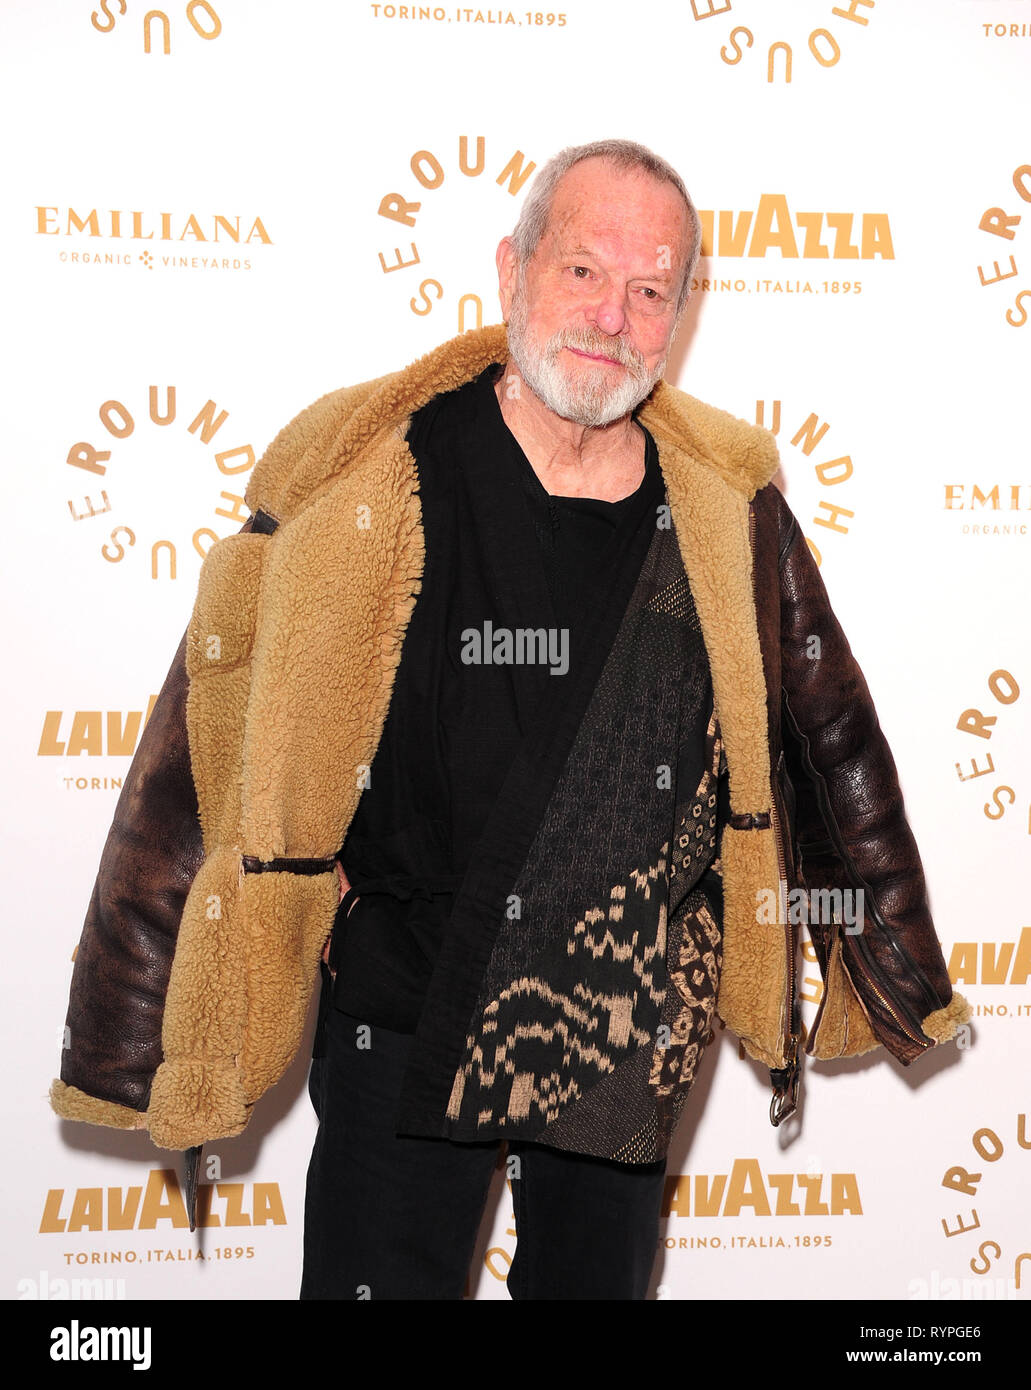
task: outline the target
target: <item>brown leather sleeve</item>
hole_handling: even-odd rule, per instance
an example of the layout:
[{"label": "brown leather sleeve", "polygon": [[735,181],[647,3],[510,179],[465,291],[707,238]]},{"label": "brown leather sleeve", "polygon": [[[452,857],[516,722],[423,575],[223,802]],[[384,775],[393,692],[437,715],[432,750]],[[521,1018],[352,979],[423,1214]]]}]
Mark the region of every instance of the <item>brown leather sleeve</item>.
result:
[{"label": "brown leather sleeve", "polygon": [[204,858],[196,795],[191,773],[186,718],[188,682],[185,663],[186,639],[184,635],[123,783],[78,946],[71,986],[61,1080],[91,1096],[145,1112],[152,1078],[162,1059],[161,1034],[165,998],[182,911],[193,880]]},{"label": "brown leather sleeve", "polygon": [[[844,962],[878,1035],[896,1056],[910,1061],[932,1041],[921,1032],[920,1020],[951,1001],[952,988],[929,910],[924,874],[915,840],[907,820],[895,762],[879,723],[867,683],[831,607],[820,571],[788,505],[779,498],[782,700],[786,751],[790,752],[797,794],[795,811],[804,879],[809,887],[847,887],[864,891],[865,920],[862,932],[842,934]],[[819,638],[819,656],[813,655],[812,637]],[[826,943],[813,941],[822,955]]]},{"label": "brown leather sleeve", "polygon": [[[204,860],[203,839],[191,767],[186,715],[188,688],[185,632],[125,778],[102,857],[75,958],[60,1075],[61,1081],[92,1097],[144,1113],[148,1106],[152,1079],[163,1058],[161,1042],[165,1000],[183,909],[192,884]],[[240,532],[265,528],[262,513],[247,519]]]}]

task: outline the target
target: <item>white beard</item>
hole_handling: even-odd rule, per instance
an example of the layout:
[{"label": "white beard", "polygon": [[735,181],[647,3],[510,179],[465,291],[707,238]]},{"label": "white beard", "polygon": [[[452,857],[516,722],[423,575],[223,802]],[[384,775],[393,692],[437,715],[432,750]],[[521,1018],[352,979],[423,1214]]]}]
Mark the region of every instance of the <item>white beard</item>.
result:
[{"label": "white beard", "polygon": [[[586,329],[561,329],[544,346],[528,331],[525,295],[521,282],[513,297],[508,322],[509,351],[527,385],[556,414],[583,426],[598,427],[607,425],[630,413],[650,392],[665,370],[666,355],[650,376],[638,352],[621,338],[614,338]],[[620,362],[626,369],[621,381],[611,383],[612,368],[601,365],[594,366],[584,360],[577,379],[571,379],[557,359],[564,346],[608,356]]]}]

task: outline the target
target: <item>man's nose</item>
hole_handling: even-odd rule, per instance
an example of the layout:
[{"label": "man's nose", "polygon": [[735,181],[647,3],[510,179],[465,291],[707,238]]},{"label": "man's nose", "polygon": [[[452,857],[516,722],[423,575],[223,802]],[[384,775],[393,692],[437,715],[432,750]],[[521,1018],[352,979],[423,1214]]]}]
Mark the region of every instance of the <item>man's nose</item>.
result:
[{"label": "man's nose", "polygon": [[601,292],[589,315],[596,326],[603,332],[611,336],[615,336],[623,332],[626,322],[625,301],[621,290],[612,285],[607,285]]}]

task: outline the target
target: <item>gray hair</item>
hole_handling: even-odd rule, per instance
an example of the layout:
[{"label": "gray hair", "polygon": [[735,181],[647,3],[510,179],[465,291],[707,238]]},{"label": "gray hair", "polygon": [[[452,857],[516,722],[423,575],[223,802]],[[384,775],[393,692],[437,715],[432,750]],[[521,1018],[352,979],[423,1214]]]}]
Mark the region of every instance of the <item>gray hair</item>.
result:
[{"label": "gray hair", "polygon": [[589,158],[602,158],[622,170],[640,169],[662,182],[670,183],[679,192],[686,206],[692,243],[676,306],[678,318],[687,300],[690,282],[699,256],[701,244],[701,228],[698,214],[682,180],[672,166],[641,144],[626,140],[611,139],[565,148],[544,165],[535,177],[511,236],[518,262],[522,268],[529,262],[546,230],[557,185],[563,176],[576,164]]}]

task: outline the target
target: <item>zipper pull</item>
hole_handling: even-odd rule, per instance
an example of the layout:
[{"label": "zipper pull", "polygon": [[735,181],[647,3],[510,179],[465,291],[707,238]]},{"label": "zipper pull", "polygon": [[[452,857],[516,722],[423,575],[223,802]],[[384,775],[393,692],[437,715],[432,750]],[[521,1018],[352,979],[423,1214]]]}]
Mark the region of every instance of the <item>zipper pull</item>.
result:
[{"label": "zipper pull", "polygon": [[785,1067],[770,1070],[770,1079],[773,1090],[769,1111],[771,1124],[776,1128],[796,1111],[800,1074],[800,1059],[798,1051],[799,1037],[796,1033],[789,1037],[788,1055]]}]

